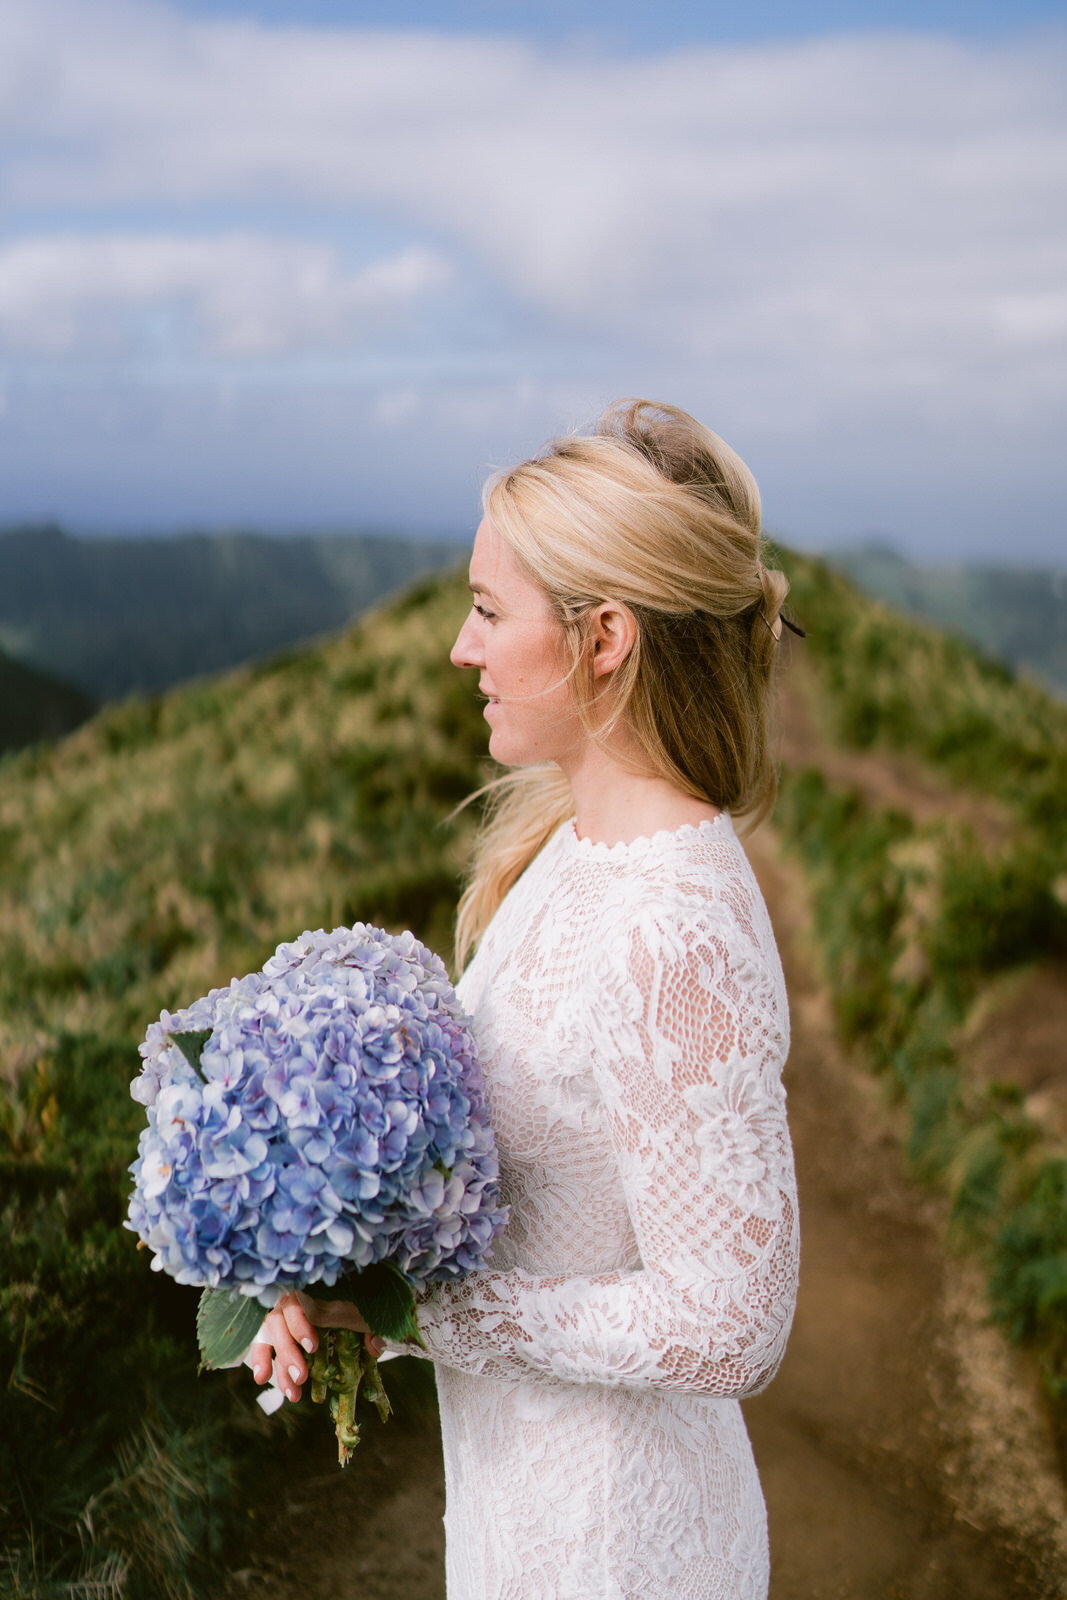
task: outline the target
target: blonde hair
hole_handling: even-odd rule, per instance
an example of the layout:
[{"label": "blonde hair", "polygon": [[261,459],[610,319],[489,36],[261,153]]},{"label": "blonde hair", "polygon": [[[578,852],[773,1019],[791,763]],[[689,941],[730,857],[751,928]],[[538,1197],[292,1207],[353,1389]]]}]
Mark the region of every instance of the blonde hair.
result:
[{"label": "blonde hair", "polygon": [[[777,779],[772,747],[774,671],[787,579],[764,565],[758,488],[745,465],[719,437],[676,407],[629,399],[609,406],[591,433],[552,440],[538,456],[491,478],[483,490],[483,513],[547,596],[563,629],[579,713],[591,737],[604,740],[621,718],[637,740],[645,769],[688,794],[756,823],[773,805]],[[457,962],[461,966],[508,890],[554,831],[574,813],[568,783],[555,765],[516,768],[484,788],[486,811],[457,918]],[[625,603],[637,622],[637,642],[612,677],[612,714],[606,726],[599,720],[585,624],[591,610],[607,600]]]}]

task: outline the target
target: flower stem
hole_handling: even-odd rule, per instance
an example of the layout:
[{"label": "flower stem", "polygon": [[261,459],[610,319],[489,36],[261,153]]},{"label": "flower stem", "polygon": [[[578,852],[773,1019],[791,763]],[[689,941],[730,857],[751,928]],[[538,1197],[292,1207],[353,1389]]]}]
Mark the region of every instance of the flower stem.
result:
[{"label": "flower stem", "polygon": [[361,1356],[364,1378],[363,1383],[365,1399],[375,1405],[380,1418],[383,1423],[393,1411],[382,1382],[377,1361],[361,1340]]},{"label": "flower stem", "polygon": [[383,1422],[390,1415],[392,1408],[382,1384],[377,1362],[367,1349],[362,1336],[344,1328],[326,1332],[310,1365],[311,1397],[317,1404],[328,1400],[338,1443],[338,1455],[341,1466],[347,1465],[361,1434],[355,1416],[357,1394],[362,1381],[366,1399],[374,1404]]},{"label": "flower stem", "polygon": [[359,1439],[359,1430],[355,1417],[356,1396],[363,1373],[361,1358],[363,1343],[361,1336],[347,1329],[340,1329],[333,1332],[334,1354],[337,1371],[331,1399],[331,1411],[334,1419],[340,1466],[345,1467]]},{"label": "flower stem", "polygon": [[330,1341],[326,1336],[321,1342],[310,1364],[311,1398],[314,1403],[322,1403],[326,1400],[329,1386],[329,1371]]}]

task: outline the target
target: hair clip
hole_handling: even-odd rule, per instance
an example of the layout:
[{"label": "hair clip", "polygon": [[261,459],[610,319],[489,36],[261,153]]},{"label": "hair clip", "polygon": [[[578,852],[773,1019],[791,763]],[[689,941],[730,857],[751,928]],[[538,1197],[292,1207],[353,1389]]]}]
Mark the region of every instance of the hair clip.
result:
[{"label": "hair clip", "polygon": [[783,614],[779,614],[774,623],[770,622],[764,613],[760,612],[760,616],[771,632],[776,641],[780,641],[783,625],[799,638],[806,638],[806,631]]}]

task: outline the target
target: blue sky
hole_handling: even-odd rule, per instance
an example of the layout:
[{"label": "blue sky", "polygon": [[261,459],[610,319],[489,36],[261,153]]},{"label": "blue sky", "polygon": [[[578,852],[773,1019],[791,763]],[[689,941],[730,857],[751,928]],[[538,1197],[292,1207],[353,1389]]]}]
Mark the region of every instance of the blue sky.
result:
[{"label": "blue sky", "polygon": [[920,557],[1062,561],[1067,370],[1067,22],[1062,5],[610,5],[587,0],[444,4],[273,0],[0,0],[0,522],[56,516],[77,529],[382,527],[453,534],[471,528],[483,474],[628,393],[684,404],[737,447],[758,475],[771,528],[808,548],[879,536]]},{"label": "blue sky", "polygon": [[183,0],[181,10],[207,17],[254,17],[264,21],[313,25],[394,28],[398,26],[517,35],[551,41],[597,37],[617,48],[652,52],[690,44],[763,39],[785,39],[852,30],[937,30],[995,37],[1064,17],[1063,0],[1019,0],[1015,5],[999,0],[930,0],[857,4],[852,0],[745,0],[726,5],[705,0],[660,0],[656,3],[623,3],[619,0],[462,0],[448,5],[436,0],[260,0]]}]

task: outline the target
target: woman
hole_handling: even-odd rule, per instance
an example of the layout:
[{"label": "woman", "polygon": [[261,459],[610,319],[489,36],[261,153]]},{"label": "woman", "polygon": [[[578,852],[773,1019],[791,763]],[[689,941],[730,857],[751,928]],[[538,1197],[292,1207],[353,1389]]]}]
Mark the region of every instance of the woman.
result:
[{"label": "woman", "polygon": [[[761,1390],[780,1363],[794,1307],[798,1249],[795,1187],[780,1076],[789,1041],[784,983],[766,910],[730,816],[760,817],[774,798],[770,706],[786,579],[761,564],[758,490],[741,461],[715,436],[675,408],[629,401],[609,409],[591,436],[565,438],[488,485],[469,574],[474,601],[451,654],[454,665],[479,669],[492,756],[514,770],[499,782],[458,917],[460,958],[478,944],[459,991],[475,1021],[511,1220],[488,1269],[423,1295],[418,1316],[438,1380],[446,1467],[449,1600],[682,1600],[765,1596],[768,1579],[765,1509],[737,1398]],[[366,1328],[354,1307],[286,1295],[267,1324],[288,1394],[298,1397],[318,1322]],[[252,1351],[258,1379],[270,1377],[270,1345]]]}]

